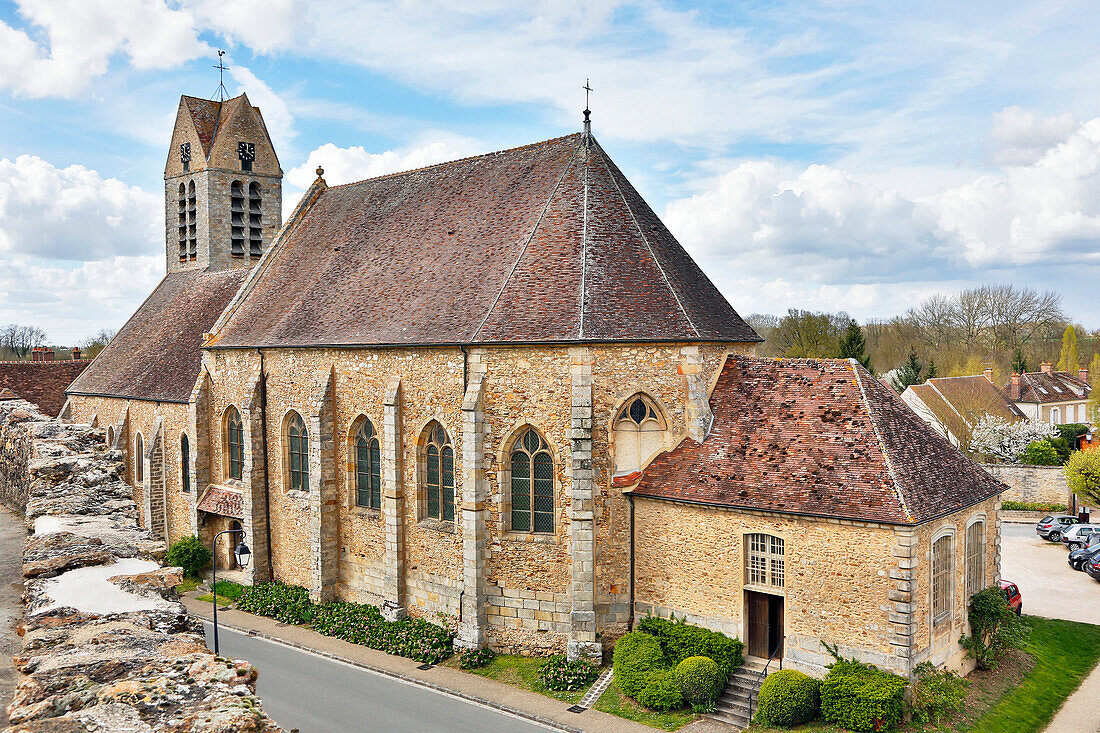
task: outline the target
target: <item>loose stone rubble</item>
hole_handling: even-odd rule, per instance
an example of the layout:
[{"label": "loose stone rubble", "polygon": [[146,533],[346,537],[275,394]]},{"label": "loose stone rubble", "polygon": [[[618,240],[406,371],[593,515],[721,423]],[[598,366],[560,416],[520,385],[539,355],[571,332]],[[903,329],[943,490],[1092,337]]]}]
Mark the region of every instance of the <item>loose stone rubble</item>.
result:
[{"label": "loose stone rubble", "polygon": [[[257,670],[248,663],[215,656],[205,645],[200,622],[188,616],[174,588],[182,579],[181,569],[159,567],[165,547],[137,526],[137,509],[128,486],[121,478],[121,453],[107,450],[102,430],[80,425],[66,425],[45,416],[26,402],[0,403],[0,440],[15,445],[20,430],[30,437],[31,453],[24,461],[27,478],[26,520],[29,533],[24,551],[26,621],[19,627],[23,651],[13,659],[18,670],[27,676],[20,682],[8,710],[11,724],[3,733],[135,732],[274,733],[282,730],[267,717],[254,693]],[[69,605],[58,607],[54,595],[68,599]],[[7,465],[8,474],[18,474],[17,466]]]}]

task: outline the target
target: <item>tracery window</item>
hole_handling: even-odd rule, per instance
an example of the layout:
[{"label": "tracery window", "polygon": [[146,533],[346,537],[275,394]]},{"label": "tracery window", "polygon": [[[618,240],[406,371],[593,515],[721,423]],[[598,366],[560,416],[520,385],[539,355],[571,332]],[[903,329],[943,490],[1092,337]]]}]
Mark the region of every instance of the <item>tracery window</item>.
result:
[{"label": "tracery window", "polygon": [[785,587],[785,543],[783,538],[762,534],[750,534],[746,536],[745,571],[745,584],[781,588]]},{"label": "tracery window", "polygon": [[511,530],[518,532],[537,532],[546,533],[554,531],[554,468],[552,455],[546,442],[534,428],[528,428],[513,447],[510,458],[511,486]]},{"label": "tracery window", "polygon": [[296,413],[292,413],[288,416],[286,433],[288,452],[289,489],[299,491],[309,491],[309,438],[307,429],[301,417]]},{"label": "tracery window", "polygon": [[249,256],[256,259],[262,255],[261,197],[260,185],[256,182],[251,182],[249,186]]},{"label": "tracery window", "polygon": [[180,441],[180,450],[181,490],[185,493],[190,493],[191,487],[189,464],[189,442],[187,434],[181,434]]},{"label": "tracery window", "polygon": [[933,622],[937,623],[949,617],[951,612],[951,570],[953,563],[953,539],[951,535],[945,535],[934,541],[932,549],[932,604]]},{"label": "tracery window", "polygon": [[656,453],[664,448],[664,423],[659,411],[651,401],[642,395],[636,395],[623,406],[616,418],[614,425],[615,471],[616,475],[625,475],[637,471]]},{"label": "tracery window", "polygon": [[425,467],[424,471],[426,503],[426,516],[448,522],[453,522],[455,517],[455,501],[454,452],[449,436],[444,428],[437,422],[433,422],[428,428],[424,454]]},{"label": "tracery window", "polygon": [[984,588],[984,521],[976,521],[967,528],[966,537],[966,592],[968,597]]},{"label": "tracery window", "polygon": [[235,407],[229,407],[226,413],[225,427],[226,433],[226,449],[228,465],[228,477],[232,479],[241,480],[243,473],[243,451],[244,441],[243,424],[239,413]]},{"label": "tracery window", "polygon": [[241,181],[233,181],[231,185],[231,256],[244,257],[245,227],[245,201],[243,185]]},{"label": "tracery window", "polygon": [[356,433],[354,446],[355,450],[355,470],[356,504],[360,506],[375,509],[381,509],[380,443],[370,419],[363,418]]}]

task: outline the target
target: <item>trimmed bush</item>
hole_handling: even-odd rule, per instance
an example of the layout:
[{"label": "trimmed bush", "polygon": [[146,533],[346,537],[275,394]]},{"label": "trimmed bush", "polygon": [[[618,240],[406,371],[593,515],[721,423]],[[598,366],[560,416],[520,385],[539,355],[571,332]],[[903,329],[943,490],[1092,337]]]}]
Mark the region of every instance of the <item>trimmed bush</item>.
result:
[{"label": "trimmed bush", "polygon": [[1055,466],[1061,463],[1057,452],[1050,440],[1039,440],[1031,442],[1024,451],[1019,454],[1018,458],[1018,462],[1029,465],[1048,466]]},{"label": "trimmed bush", "polygon": [[675,666],[685,659],[696,656],[710,657],[718,666],[725,681],[743,661],[743,643],[726,635],[680,621],[676,621],[652,616],[639,621],[636,630],[657,638],[660,644],[668,666]]},{"label": "trimmed bush", "polygon": [[546,688],[552,691],[573,691],[592,684],[598,676],[599,672],[597,667],[585,660],[568,661],[564,655],[556,655],[548,658],[539,668],[539,673]]},{"label": "trimmed bush", "polygon": [[434,664],[443,661],[453,653],[453,634],[449,630],[420,618],[407,617],[395,622],[386,621],[376,606],[338,601],[314,607],[312,622],[313,628],[320,633],[421,662]]},{"label": "trimmed bush", "polygon": [[679,708],[685,704],[675,670],[665,669],[652,672],[649,676],[645,686],[636,698],[637,702],[646,707],[656,711],[666,711]]},{"label": "trimmed bush", "polygon": [[829,666],[829,671],[820,686],[821,715],[825,721],[853,731],[867,732],[888,730],[894,727],[901,721],[904,709],[904,696],[908,681],[901,677],[879,669],[873,665],[842,659]]},{"label": "trimmed bush", "polygon": [[1011,501],[1002,501],[1002,509],[1008,511],[1028,511],[1048,513],[1063,513],[1067,511],[1067,506],[1062,504]]},{"label": "trimmed bush", "polygon": [[198,537],[191,535],[178,540],[169,547],[165,557],[167,563],[171,566],[177,566],[183,568],[185,575],[194,578],[200,578],[203,570],[210,562],[212,558],[212,552],[202,544]]},{"label": "trimmed bush", "polygon": [[248,612],[273,618],[283,623],[294,624],[303,624],[312,620],[316,606],[309,598],[308,591],[303,587],[287,585],[279,581],[259,584],[248,587],[237,600],[237,608]]},{"label": "trimmed bush", "polygon": [[760,688],[757,699],[758,707],[754,722],[761,725],[787,728],[808,722],[817,717],[820,705],[820,682],[814,678],[795,670],[781,670],[768,675]]},{"label": "trimmed bush", "polygon": [[465,650],[460,657],[460,665],[461,669],[472,669],[486,666],[492,662],[495,657],[495,652],[488,648]]},{"label": "trimmed bush", "polygon": [[640,631],[634,631],[619,638],[614,646],[613,659],[614,680],[619,689],[624,695],[636,699],[646,686],[651,672],[667,667],[660,643],[655,637]]},{"label": "trimmed bush", "polygon": [[923,662],[915,668],[916,681],[913,686],[911,709],[913,722],[938,724],[941,719],[962,709],[967,697],[968,682],[949,669],[938,670],[929,662]]},{"label": "trimmed bush", "polygon": [[709,708],[721,693],[725,685],[727,677],[723,677],[717,663],[708,657],[702,656],[694,656],[681,661],[674,669],[675,677],[684,700],[695,709]]}]

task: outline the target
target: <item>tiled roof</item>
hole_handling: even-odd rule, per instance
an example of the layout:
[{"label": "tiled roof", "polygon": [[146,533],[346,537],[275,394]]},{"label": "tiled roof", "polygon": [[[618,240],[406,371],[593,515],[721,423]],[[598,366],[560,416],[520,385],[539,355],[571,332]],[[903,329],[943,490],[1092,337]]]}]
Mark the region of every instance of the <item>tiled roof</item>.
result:
[{"label": "tiled roof", "polygon": [[[1036,403],[1052,403],[1087,399],[1092,387],[1086,382],[1064,371],[1039,372],[1028,372],[1020,375],[1020,397],[1015,402]],[[1011,382],[1002,388],[1006,395],[1011,394]]]},{"label": "tiled roof", "polygon": [[204,159],[208,156],[218,124],[223,106],[220,102],[183,95],[182,100],[186,105],[203,148],[202,155]]},{"label": "tiled roof", "polygon": [[730,356],[709,399],[715,422],[703,443],[686,438],[672,450],[655,457],[632,494],[636,495],[738,508],[898,524],[921,523],[964,508],[1003,491],[1005,487],[964,456],[904,404],[897,395],[853,362],[838,360],[777,360]]},{"label": "tiled roof", "polygon": [[910,388],[930,410],[938,421],[958,438],[982,416],[991,415],[1007,421],[1016,421],[1024,418],[1024,413],[982,374],[956,377],[934,378],[921,385],[915,385]]},{"label": "tiled roof", "polygon": [[238,490],[216,485],[210,485],[196,506],[197,510],[232,518],[243,519],[243,493]]},{"label": "tiled roof", "polygon": [[577,134],[515,149],[325,189],[253,273],[214,341],[218,347],[674,340],[754,341],[758,339],[591,137]]},{"label": "tiled roof", "polygon": [[13,399],[1,395],[8,393],[37,405],[39,410],[52,416],[58,415],[64,403],[66,389],[91,363],[87,360],[59,360],[57,361],[20,361],[0,362],[0,399]]},{"label": "tiled roof", "polygon": [[218,316],[238,289],[246,274],[244,268],[217,272],[195,270],[169,273],[102,352],[69,388],[70,393],[113,396],[145,400],[187,402],[200,368],[202,335],[210,330]]}]

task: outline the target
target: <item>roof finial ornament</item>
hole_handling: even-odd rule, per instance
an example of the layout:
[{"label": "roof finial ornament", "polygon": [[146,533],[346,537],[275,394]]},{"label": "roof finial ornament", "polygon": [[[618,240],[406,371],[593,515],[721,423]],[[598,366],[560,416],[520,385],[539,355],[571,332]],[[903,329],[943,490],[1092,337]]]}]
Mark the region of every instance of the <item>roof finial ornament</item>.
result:
[{"label": "roof finial ornament", "polygon": [[212,67],[219,70],[219,85],[211,99],[215,97],[219,103],[224,102],[229,96],[228,91],[224,85],[223,78],[224,72],[230,69],[224,65],[222,58],[226,55],[224,50],[218,50],[218,65]]},{"label": "roof finial ornament", "polygon": [[589,108],[589,94],[592,90],[588,77],[586,78],[586,82],[583,88],[586,92],[586,103],[584,111],[583,109],[584,119],[584,132],[587,136],[591,134],[591,124],[590,117],[591,111]]},{"label": "roof finial ornament", "polygon": [[319,164],[316,170],[317,179],[318,177],[319,181],[322,178],[324,171],[323,167]]}]

